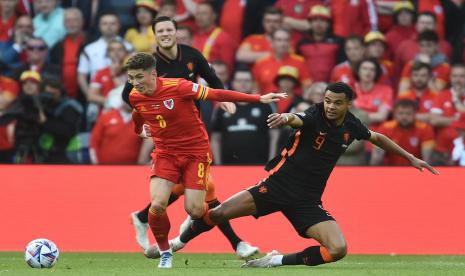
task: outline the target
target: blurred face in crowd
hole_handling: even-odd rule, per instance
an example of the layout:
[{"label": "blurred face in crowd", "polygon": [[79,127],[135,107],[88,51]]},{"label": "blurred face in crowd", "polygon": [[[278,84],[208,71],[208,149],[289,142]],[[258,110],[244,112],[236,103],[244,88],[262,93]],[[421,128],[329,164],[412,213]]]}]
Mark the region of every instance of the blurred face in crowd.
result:
[{"label": "blurred face in crowd", "polygon": [[327,32],[329,28],[329,21],[325,19],[320,18],[316,18],[311,20],[310,21],[311,29],[314,34],[322,35],[327,33]]},{"label": "blurred face in crowd", "polygon": [[426,30],[435,30],[435,20],[432,16],[428,15],[420,15],[417,19],[416,27],[417,33],[420,33]]},{"label": "blurred face in crowd", "polygon": [[279,30],[274,33],[273,39],[272,37],[272,48],[274,53],[278,55],[283,55],[289,53],[290,49],[290,33],[284,30]]},{"label": "blurred face in crowd", "polygon": [[178,44],[182,44],[191,46],[192,44],[192,36],[189,30],[181,28],[176,31],[176,40]]},{"label": "blurred face in crowd", "polygon": [[312,86],[305,90],[303,95],[303,99],[307,102],[312,103],[320,103],[324,101],[325,90],[327,85],[327,84],[322,82],[319,82],[312,84]]},{"label": "blurred face in crowd", "polygon": [[174,5],[166,4],[161,6],[158,12],[158,16],[166,16],[170,18],[173,18],[176,14],[176,6]]},{"label": "blurred face in crowd", "polygon": [[438,53],[438,44],[434,41],[420,41],[418,42],[420,53],[426,55],[430,57],[432,57]]},{"label": "blurred face in crowd", "polygon": [[297,85],[296,81],[292,78],[288,77],[282,77],[278,82],[278,88],[280,92],[283,92],[288,94],[288,96],[292,96],[294,93],[294,89],[295,89]]},{"label": "blurred face in crowd", "polygon": [[234,77],[232,83],[232,89],[236,91],[247,93],[251,93],[253,88],[253,78],[251,72],[247,71],[237,71],[234,75]]},{"label": "blurred face in crowd", "polygon": [[412,85],[415,89],[419,90],[423,90],[427,88],[428,83],[430,79],[430,73],[428,69],[426,68],[420,68],[419,70],[415,70],[411,72],[411,77]]},{"label": "blurred face in crowd", "polygon": [[22,87],[22,91],[27,95],[38,95],[40,91],[40,83],[36,81],[28,79],[21,82]]},{"label": "blurred face in crowd", "polygon": [[83,17],[81,12],[77,9],[72,8],[68,10],[65,10],[64,17],[64,24],[68,34],[79,34],[82,32],[83,28]]},{"label": "blurred face in crowd", "polygon": [[99,24],[99,28],[101,33],[103,37],[110,38],[114,37],[118,35],[120,26],[119,19],[114,15],[105,15],[100,18]]},{"label": "blurred face in crowd", "polygon": [[345,44],[345,52],[348,59],[351,63],[356,63],[360,61],[363,57],[364,55],[365,49],[363,45],[360,41],[352,39],[353,40],[348,40]]},{"label": "blurred face in crowd", "polygon": [[121,64],[127,55],[128,54],[126,49],[123,43],[118,41],[113,41],[115,42],[110,42],[108,46],[108,55],[112,62]]},{"label": "blurred face in crowd", "polygon": [[23,38],[27,37],[31,37],[33,33],[33,25],[31,17],[27,16],[21,16],[16,20],[15,25],[15,35],[19,35],[23,37]]},{"label": "blurred face in crowd", "polygon": [[227,65],[220,63],[213,63],[212,66],[217,76],[221,81],[224,84],[228,84],[229,82],[229,71]]},{"label": "blurred face in crowd", "polygon": [[149,69],[145,70],[141,69],[130,69],[127,71],[128,77],[128,82],[134,86],[138,92],[139,92],[144,95],[149,95],[153,94],[154,89],[156,89],[156,81],[157,73],[155,69]]},{"label": "blurred face in crowd", "polygon": [[57,2],[56,0],[35,0],[34,3],[35,10],[40,13],[47,14],[51,12],[56,8]]},{"label": "blurred face in crowd", "polygon": [[451,72],[450,79],[452,88],[458,92],[463,96],[465,95],[465,68],[463,67],[452,67]]},{"label": "blurred face in crowd", "polygon": [[214,11],[210,5],[203,4],[199,4],[197,7],[195,15],[195,19],[197,26],[201,29],[207,29],[215,25],[216,15]]},{"label": "blurred face in crowd", "polygon": [[148,9],[144,7],[138,7],[136,11],[136,18],[138,23],[142,26],[151,26],[152,21],[153,19],[152,12]]},{"label": "blurred face in crowd", "polygon": [[60,88],[55,87],[50,85],[46,85],[44,88],[44,93],[48,93],[52,95],[52,96],[55,101],[59,100],[61,96],[61,92]]},{"label": "blurred face in crowd", "polygon": [[0,11],[2,11],[2,13],[9,14],[10,14],[14,13],[17,3],[18,0],[0,0]]},{"label": "blurred face in crowd", "polygon": [[155,25],[155,37],[159,46],[164,49],[170,49],[176,45],[176,31],[174,23],[170,21],[162,21],[164,22],[160,22]]},{"label": "blurred face in crowd", "polygon": [[360,81],[363,82],[367,83],[374,82],[376,74],[376,68],[375,64],[369,61],[364,61],[359,67],[359,73],[358,71]]},{"label": "blurred face in crowd", "polygon": [[326,90],[324,98],[324,110],[326,118],[332,121],[336,121],[337,122],[343,119],[348,110],[351,105],[351,101],[349,101],[344,93],[335,93],[329,90]]},{"label": "blurred face in crowd", "polygon": [[39,39],[34,38],[30,38],[32,39],[29,39],[26,45],[27,56],[28,60],[31,64],[39,64],[44,63],[46,59],[48,54],[48,50],[47,46],[44,41]]},{"label": "blurred face in crowd", "polygon": [[374,40],[376,41],[370,42],[367,46],[367,56],[369,57],[378,59],[383,57],[385,49],[385,43],[379,40]]},{"label": "blurred face in crowd", "polygon": [[262,22],[264,30],[266,34],[270,34],[277,29],[282,26],[282,15],[280,14],[265,14]]},{"label": "blurred face in crowd", "polygon": [[415,121],[415,112],[416,114],[414,107],[410,106],[397,106],[394,110],[394,115],[393,113],[394,118],[402,128],[408,128],[412,126]]},{"label": "blurred face in crowd", "polygon": [[413,14],[410,12],[406,10],[401,10],[397,15],[397,19],[398,25],[403,26],[411,26],[413,23]]}]

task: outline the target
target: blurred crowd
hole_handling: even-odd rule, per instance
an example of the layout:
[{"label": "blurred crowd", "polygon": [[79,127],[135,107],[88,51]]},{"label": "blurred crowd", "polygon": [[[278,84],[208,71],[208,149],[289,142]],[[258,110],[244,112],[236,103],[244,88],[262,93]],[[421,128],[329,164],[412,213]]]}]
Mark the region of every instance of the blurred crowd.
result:
[{"label": "blurred crowd", "polygon": [[[158,47],[150,24],[156,16],[172,16],[179,24],[177,41],[198,49],[210,63],[226,88],[249,93],[286,92],[289,97],[273,106],[239,103],[235,115],[218,108],[201,112],[210,134],[215,165],[263,164],[280,151],[292,129],[271,130],[266,127],[266,117],[273,112],[299,112],[322,100],[327,82],[343,81],[351,85],[356,94],[351,111],[372,129],[386,135],[413,154],[435,165],[465,165],[465,0],[225,0],[202,1],[194,0],[0,0],[0,163],[23,163],[144,164],[148,162],[153,145],[149,140],[140,139],[133,131],[130,108],[121,99],[121,92],[127,79],[122,65],[132,52],[152,52]],[[407,165],[405,161],[359,141],[352,144],[340,160],[339,165]]]}]

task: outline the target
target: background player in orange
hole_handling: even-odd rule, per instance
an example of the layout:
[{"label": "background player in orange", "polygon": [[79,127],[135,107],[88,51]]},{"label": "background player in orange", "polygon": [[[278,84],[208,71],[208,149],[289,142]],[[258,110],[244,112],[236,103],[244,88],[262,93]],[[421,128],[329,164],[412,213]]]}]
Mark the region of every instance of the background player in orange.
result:
[{"label": "background player in orange", "polygon": [[129,96],[129,100],[134,109],[133,116],[136,133],[141,133],[144,122],[148,124],[156,147],[152,155],[153,163],[150,182],[151,206],[149,212],[149,224],[160,249],[161,257],[158,268],[172,268],[172,251],[168,242],[168,235],[170,228],[170,223],[166,210],[170,194],[175,183],[182,183],[185,187],[185,209],[190,216],[196,219],[201,218],[208,208],[205,203],[205,191],[211,159],[210,149],[207,132],[200,118],[198,110],[195,105],[194,100],[204,100],[254,102],[270,103],[286,97],[286,94],[249,95],[237,92],[220,89],[214,89],[179,78],[158,78],[156,70],[156,61],[153,56],[142,52],[130,57],[126,65],[129,81],[134,87]]}]

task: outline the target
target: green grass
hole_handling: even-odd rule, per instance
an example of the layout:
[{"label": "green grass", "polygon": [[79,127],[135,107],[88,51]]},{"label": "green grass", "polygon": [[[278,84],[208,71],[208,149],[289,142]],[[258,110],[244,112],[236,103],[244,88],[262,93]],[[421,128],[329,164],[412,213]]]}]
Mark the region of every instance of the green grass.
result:
[{"label": "green grass", "polygon": [[261,269],[242,269],[238,267],[243,263],[231,254],[176,254],[172,270],[157,270],[158,260],[148,260],[140,254],[132,253],[62,253],[56,266],[51,269],[35,269],[29,268],[23,259],[23,254],[18,252],[0,252],[0,275],[83,275],[88,276],[99,275],[199,275],[203,276],[214,275],[226,276],[233,275],[283,275],[287,276],[302,275],[387,275],[391,276],[408,275],[465,275],[465,256],[397,256],[375,255],[351,255],[336,263],[315,267],[298,266]]}]

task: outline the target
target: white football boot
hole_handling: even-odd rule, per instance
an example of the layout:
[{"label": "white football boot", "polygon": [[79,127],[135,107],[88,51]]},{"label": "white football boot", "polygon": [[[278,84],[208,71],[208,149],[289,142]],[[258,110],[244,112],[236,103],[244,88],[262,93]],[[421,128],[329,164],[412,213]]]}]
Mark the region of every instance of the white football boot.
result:
[{"label": "white football boot", "polygon": [[258,247],[253,246],[247,242],[243,241],[242,241],[238,243],[236,250],[236,255],[241,258],[247,258],[257,253],[259,249]]},{"label": "white football boot", "polygon": [[272,257],[280,254],[278,251],[274,250],[264,256],[264,257],[247,261],[247,262],[241,265],[242,268],[250,267],[261,268],[268,268],[276,266],[279,266],[277,265],[273,265],[271,261]]},{"label": "white football boot", "polygon": [[149,240],[147,236],[147,232],[149,227],[148,223],[144,223],[139,220],[138,215],[137,217],[138,211],[131,213],[131,219],[136,235],[136,240],[139,245],[142,249],[146,250],[149,246]]}]

